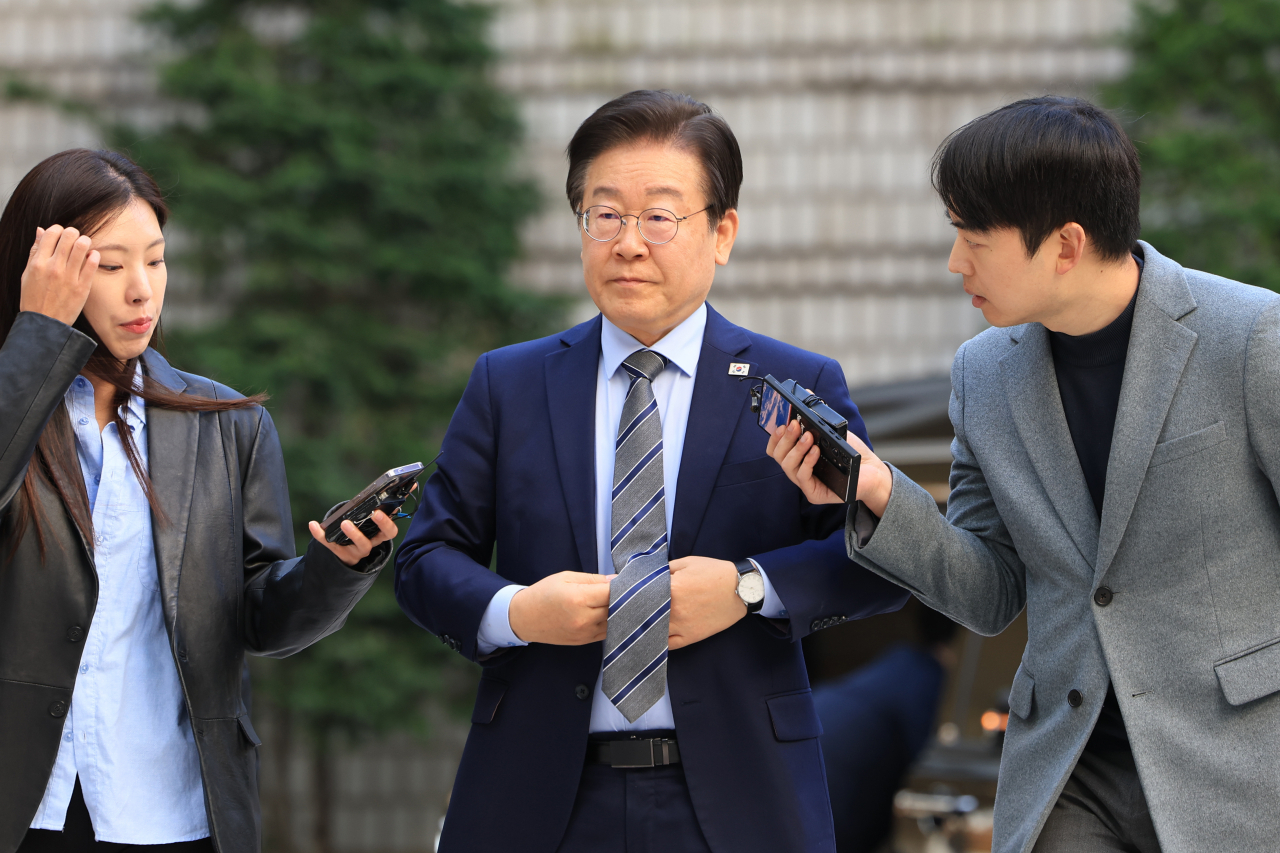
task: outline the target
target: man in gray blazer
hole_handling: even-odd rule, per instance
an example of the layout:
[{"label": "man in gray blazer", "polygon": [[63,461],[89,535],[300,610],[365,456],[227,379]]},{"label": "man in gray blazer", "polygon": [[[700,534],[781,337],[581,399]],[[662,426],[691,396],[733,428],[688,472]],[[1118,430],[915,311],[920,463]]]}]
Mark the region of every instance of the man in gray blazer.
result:
[{"label": "man in gray blazer", "polygon": [[[971,122],[944,142],[935,161],[934,181],[958,234],[949,264],[993,327],[960,347],[952,369],[953,464],[945,519],[928,493],[866,449],[846,535],[850,556],[980,634],[997,634],[1028,608],[1028,644],[1014,679],[996,806],[995,851],[1260,851],[1280,848],[1280,401],[1280,296],[1183,267],[1137,239],[1140,171],[1136,151],[1111,116],[1084,101],[1043,97],[1013,104]],[[771,439],[770,452],[815,503],[836,500],[811,474],[816,448],[794,428]]]}]

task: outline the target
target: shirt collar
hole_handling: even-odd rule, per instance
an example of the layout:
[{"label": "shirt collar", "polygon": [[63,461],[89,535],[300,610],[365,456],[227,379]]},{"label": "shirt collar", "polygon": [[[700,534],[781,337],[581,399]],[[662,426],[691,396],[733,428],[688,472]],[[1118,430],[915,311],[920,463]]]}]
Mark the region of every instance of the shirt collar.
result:
[{"label": "shirt collar", "polygon": [[[93,390],[87,379],[81,376],[74,381],[64,396],[68,402],[68,407],[76,404],[72,401],[81,401],[84,407],[92,413],[93,405]],[[126,402],[126,421],[131,418],[145,426],[147,421],[145,402],[137,395],[131,394]],[[140,386],[142,382],[142,368],[140,358],[135,366],[134,383],[135,387]]]},{"label": "shirt collar", "polygon": [[[137,419],[144,427],[147,421],[145,402],[142,398],[135,394],[131,394],[126,402],[128,415]],[[143,380],[142,360],[138,359],[135,364],[135,369],[133,387],[141,387]]]},{"label": "shirt collar", "polygon": [[626,358],[639,349],[649,349],[660,354],[690,377],[694,376],[700,355],[707,318],[707,310],[705,301],[697,310],[651,347],[646,347],[602,315],[601,343],[603,363],[607,377],[612,377]]}]

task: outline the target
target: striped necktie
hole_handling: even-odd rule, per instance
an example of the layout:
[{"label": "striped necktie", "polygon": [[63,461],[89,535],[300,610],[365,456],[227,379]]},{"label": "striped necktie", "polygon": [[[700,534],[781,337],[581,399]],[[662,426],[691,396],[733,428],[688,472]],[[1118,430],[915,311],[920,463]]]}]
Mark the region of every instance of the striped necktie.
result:
[{"label": "striped necktie", "polygon": [[603,692],[631,723],[658,701],[665,692],[670,605],[670,581],[665,500],[662,425],[651,383],[666,366],[666,359],[653,351],[641,350],[630,355],[622,364],[632,378],[618,427],[612,497],[612,525],[611,556],[617,575],[612,582],[604,653]]}]

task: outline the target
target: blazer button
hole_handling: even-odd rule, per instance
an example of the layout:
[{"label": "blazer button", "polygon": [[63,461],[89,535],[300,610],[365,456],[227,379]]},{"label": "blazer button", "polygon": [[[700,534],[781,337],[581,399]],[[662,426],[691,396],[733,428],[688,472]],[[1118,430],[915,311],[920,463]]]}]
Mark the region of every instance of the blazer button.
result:
[{"label": "blazer button", "polygon": [[83,639],[84,633],[81,626],[75,625],[68,628],[66,632],[66,637],[69,642],[78,642]]},{"label": "blazer button", "polygon": [[1113,596],[1112,590],[1105,586],[1100,586],[1096,591],[1094,595],[1094,602],[1100,607],[1106,607],[1111,603]]},{"label": "blazer button", "polygon": [[56,718],[61,718],[65,716],[69,707],[66,702],[61,700],[56,700],[49,707],[49,711],[50,715]]},{"label": "blazer button", "polygon": [[187,662],[188,658],[187,653],[185,646],[180,646],[178,650],[177,656],[179,660],[183,662]]},{"label": "blazer button", "polygon": [[580,684],[575,687],[574,692],[577,699],[584,700],[588,697],[590,691],[586,684]]},{"label": "blazer button", "polygon": [[1067,698],[1068,703],[1071,707],[1076,708],[1080,707],[1083,701],[1083,697],[1080,691],[1076,689],[1073,689],[1069,691]]}]

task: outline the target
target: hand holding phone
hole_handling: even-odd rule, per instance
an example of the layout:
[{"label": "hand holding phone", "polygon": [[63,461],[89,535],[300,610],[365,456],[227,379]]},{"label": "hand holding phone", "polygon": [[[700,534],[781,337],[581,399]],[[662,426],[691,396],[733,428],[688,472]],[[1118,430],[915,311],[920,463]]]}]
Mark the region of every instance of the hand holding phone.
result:
[{"label": "hand holding phone", "polygon": [[792,380],[780,381],[767,374],[760,385],[752,389],[752,409],[758,413],[758,423],[771,437],[788,426],[791,421],[799,421],[801,433],[810,433],[820,455],[813,468],[813,474],[843,502],[856,500],[861,456],[845,439],[844,434],[848,422],[813,393]]},{"label": "hand holding phone", "polygon": [[394,539],[399,532],[393,519],[408,517],[399,511],[406,498],[416,487],[416,478],[424,468],[420,462],[386,472],[352,499],[336,506],[327,514],[323,522],[310,521],[308,527],[314,538],[332,552],[346,565],[355,566],[382,543]]},{"label": "hand holding phone", "polygon": [[376,536],[380,527],[373,516],[380,509],[389,519],[399,509],[416,486],[416,480],[426,466],[419,462],[387,471],[353,498],[333,508],[320,523],[325,541],[344,546],[352,544],[352,540],[342,531],[342,522],[350,520],[365,537]]}]

